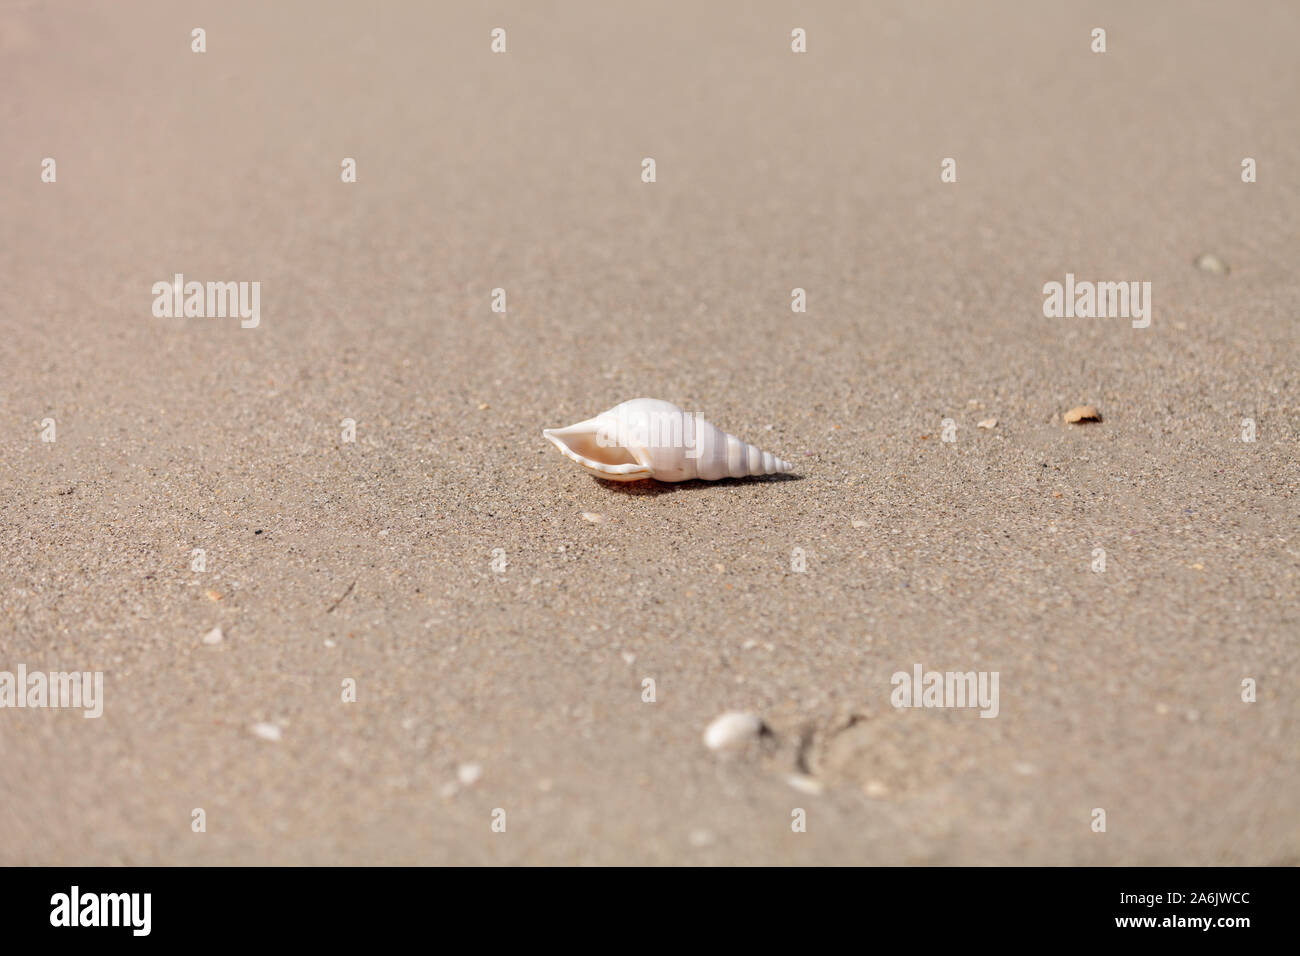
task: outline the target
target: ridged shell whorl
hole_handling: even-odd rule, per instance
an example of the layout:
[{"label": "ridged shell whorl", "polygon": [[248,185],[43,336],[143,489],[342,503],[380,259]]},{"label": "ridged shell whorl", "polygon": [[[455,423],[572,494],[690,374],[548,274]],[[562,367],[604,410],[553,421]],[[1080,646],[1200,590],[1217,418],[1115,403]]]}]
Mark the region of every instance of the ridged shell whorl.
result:
[{"label": "ridged shell whorl", "polygon": [[793,470],[790,464],[719,429],[698,415],[690,415],[669,401],[641,398],[624,402],[593,418],[564,428],[546,429],[543,433],[562,453],[596,477],[617,481],[631,481],[651,478],[668,483],[696,479],[711,480],[788,473]]}]

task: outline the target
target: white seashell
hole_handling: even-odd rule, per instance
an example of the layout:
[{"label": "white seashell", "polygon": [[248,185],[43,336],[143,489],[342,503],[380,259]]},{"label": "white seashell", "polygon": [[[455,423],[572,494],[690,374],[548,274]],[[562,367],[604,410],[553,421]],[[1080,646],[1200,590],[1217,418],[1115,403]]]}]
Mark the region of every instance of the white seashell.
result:
[{"label": "white seashell", "polygon": [[716,839],[711,830],[700,828],[691,831],[688,837],[689,844],[694,847],[706,847],[712,845]]},{"label": "white seashell", "polygon": [[824,785],[818,780],[811,776],[804,774],[792,774],[787,777],[787,783],[793,788],[803,793],[811,795],[821,795],[824,791]]},{"label": "white seashell", "polygon": [[725,713],[714,719],[705,730],[703,737],[705,745],[712,750],[728,750],[738,748],[757,738],[763,733],[764,727],[762,720],[754,714],[734,711]]},{"label": "white seashell", "polygon": [[257,723],[252,726],[252,732],[257,736],[265,740],[274,741],[279,741],[282,737],[282,731],[280,727],[275,724],[269,723]]},{"label": "white seashell", "polygon": [[632,481],[649,478],[669,483],[694,479],[713,480],[788,473],[794,468],[787,462],[718,429],[698,415],[690,415],[671,402],[642,398],[625,402],[591,419],[564,428],[544,430],[543,435],[568,457],[594,476],[612,481]]}]

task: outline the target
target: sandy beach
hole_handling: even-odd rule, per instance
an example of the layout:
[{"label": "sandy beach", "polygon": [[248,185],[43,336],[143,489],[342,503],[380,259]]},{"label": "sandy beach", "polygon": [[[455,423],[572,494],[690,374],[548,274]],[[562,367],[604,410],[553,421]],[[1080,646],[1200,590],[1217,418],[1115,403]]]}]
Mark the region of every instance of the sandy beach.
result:
[{"label": "sandy beach", "polygon": [[[0,2],[0,671],[102,673],[101,716],[70,707],[0,706],[0,864],[1300,865],[1300,454],[1300,58],[1296,3],[496,3],[50,3]],[[793,477],[621,485],[592,479],[541,436],[638,396],[665,399],[794,464]],[[996,717],[969,707],[895,707],[896,673],[998,674]],[[1046,316],[1044,285],[1150,282],[1144,315]],[[258,290],[256,315],[158,315],[156,289],[177,277]],[[704,745],[708,723],[728,710],[759,716],[765,732],[725,753]],[[1101,422],[1065,423],[1078,405],[1095,406]]]}]

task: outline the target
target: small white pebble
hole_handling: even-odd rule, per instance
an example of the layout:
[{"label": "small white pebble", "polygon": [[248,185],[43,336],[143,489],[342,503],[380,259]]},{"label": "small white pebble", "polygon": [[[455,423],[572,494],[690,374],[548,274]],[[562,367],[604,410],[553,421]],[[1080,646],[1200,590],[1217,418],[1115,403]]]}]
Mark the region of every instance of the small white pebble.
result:
[{"label": "small white pebble", "polygon": [[262,722],[253,725],[251,729],[254,734],[262,739],[270,741],[277,741],[281,740],[282,734],[281,728],[275,724]]},{"label": "small white pebble", "polygon": [[582,512],[581,517],[586,521],[590,523],[599,523],[605,520],[601,514],[589,512]]},{"label": "small white pebble", "polygon": [[822,793],[824,788],[821,782],[810,776],[802,774],[793,774],[787,777],[787,783],[793,788],[808,795],[818,795]]},{"label": "small white pebble", "polygon": [[998,423],[998,419],[996,417],[992,417],[979,422],[977,426],[979,428],[988,429],[992,429],[996,427]]},{"label": "small white pebble", "polygon": [[481,765],[474,763],[467,763],[459,766],[457,772],[458,779],[462,785],[468,787],[473,785],[481,778],[483,771]]},{"label": "small white pebble", "polygon": [[324,646],[327,648],[333,648],[337,646],[336,642],[331,639],[326,639],[324,642]]},{"label": "small white pebble", "polygon": [[1036,770],[1032,764],[1024,762],[1018,762],[1013,765],[1014,772],[1020,775],[1029,776],[1035,774]]},{"label": "small white pebble", "polygon": [[620,654],[626,664],[631,665],[636,661],[636,655],[630,652],[625,651]]},{"label": "small white pebble", "polygon": [[224,639],[224,635],[222,630],[219,626],[214,628],[202,638],[202,642],[206,645],[216,645],[222,643]]},{"label": "small white pebble", "polygon": [[882,797],[888,792],[888,788],[881,782],[872,780],[864,784],[863,789],[864,793],[870,797]]},{"label": "small white pebble", "polygon": [[1227,274],[1230,270],[1223,260],[1211,253],[1205,253],[1197,257],[1194,264],[1201,270],[1217,274]]},{"label": "small white pebble", "polygon": [[763,729],[763,724],[760,718],[753,714],[740,712],[727,712],[714,719],[705,730],[703,737],[705,745],[710,749],[717,751],[737,748],[757,739]]},{"label": "small white pebble", "polygon": [[696,829],[690,832],[688,839],[691,846],[698,847],[704,847],[713,844],[715,840],[713,833],[706,829]]},{"label": "small white pebble", "polygon": [[868,522],[863,519],[853,519],[851,522],[852,527],[855,529],[860,529],[864,528],[868,526]]}]

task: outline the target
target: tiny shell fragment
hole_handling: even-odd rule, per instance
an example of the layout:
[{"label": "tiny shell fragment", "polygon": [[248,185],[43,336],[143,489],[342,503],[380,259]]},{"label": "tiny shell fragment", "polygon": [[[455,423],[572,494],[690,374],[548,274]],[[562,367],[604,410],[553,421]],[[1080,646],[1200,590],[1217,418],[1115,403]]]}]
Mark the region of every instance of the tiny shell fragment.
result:
[{"label": "tiny shell fragment", "polygon": [[257,736],[265,740],[274,741],[279,741],[283,735],[280,727],[274,724],[268,723],[258,723],[252,726],[252,732]]},{"label": "tiny shell fragment", "polygon": [[695,847],[705,847],[711,845],[715,842],[715,838],[712,832],[706,829],[696,829],[690,833],[688,839],[691,845]]},{"label": "tiny shell fragment", "polygon": [[714,719],[704,732],[704,742],[712,751],[736,749],[759,737],[763,730],[763,721],[754,714],[738,712],[727,712]]},{"label": "tiny shell fragment", "polygon": [[1100,422],[1103,420],[1101,414],[1094,406],[1077,406],[1065,413],[1064,420],[1067,423]]},{"label": "tiny shell fragment", "polygon": [[206,645],[216,645],[222,643],[224,636],[222,629],[219,626],[214,628],[202,637],[202,642]]},{"label": "tiny shell fragment", "polygon": [[977,427],[987,429],[992,429],[996,427],[998,423],[998,419],[995,417],[984,420],[978,423]]},{"label": "tiny shell fragment", "polygon": [[793,788],[809,795],[818,795],[824,792],[824,787],[822,783],[809,775],[801,774],[792,774],[787,777],[787,783]]},{"label": "tiny shell fragment", "polygon": [[1195,266],[1201,270],[1217,274],[1228,274],[1229,270],[1228,266],[1218,257],[1210,253],[1203,253],[1195,261]]}]

